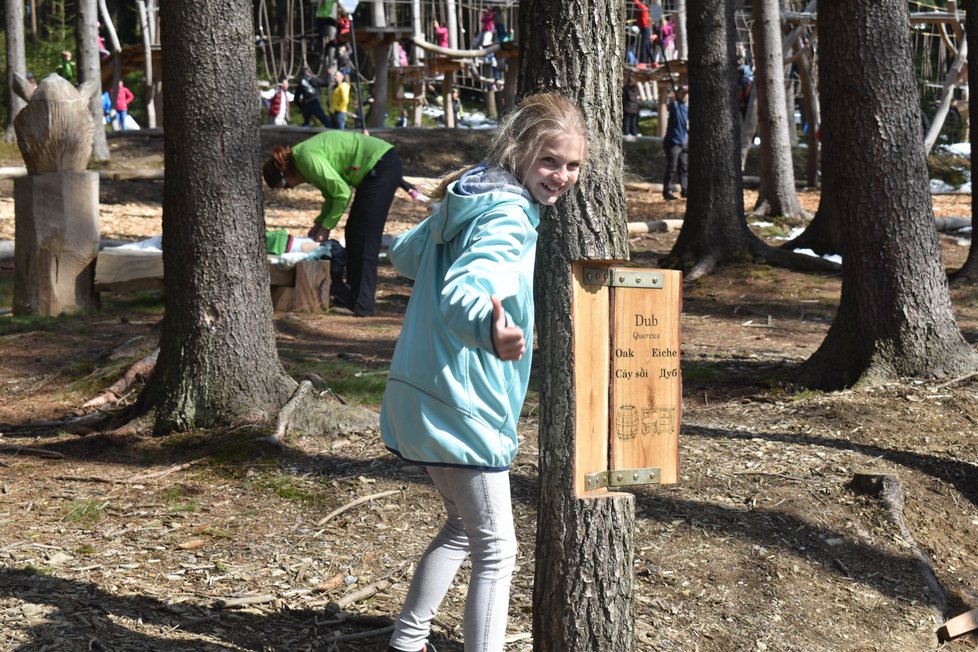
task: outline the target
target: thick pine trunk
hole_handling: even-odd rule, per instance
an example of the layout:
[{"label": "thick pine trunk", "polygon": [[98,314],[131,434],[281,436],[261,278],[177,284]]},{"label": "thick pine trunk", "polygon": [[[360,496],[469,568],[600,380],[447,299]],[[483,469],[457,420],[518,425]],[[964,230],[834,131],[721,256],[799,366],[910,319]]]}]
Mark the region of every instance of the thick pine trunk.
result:
[{"label": "thick pine trunk", "polygon": [[[969,98],[973,86],[978,87],[978,11],[972,10],[966,12],[965,32],[969,50],[973,55],[968,57],[967,66],[967,75],[969,87]],[[954,282],[959,283],[978,283],[978,245],[973,235],[967,259],[962,267],[954,274]],[[969,140],[972,152],[978,151],[978,92],[976,92],[975,99],[971,100],[968,108]],[[971,198],[972,217],[973,223],[978,213],[978,195],[972,193]]]},{"label": "thick pine trunk", "polygon": [[824,100],[823,142],[825,159],[831,162],[833,172],[827,181],[838,205],[842,236],[843,282],[839,311],[826,339],[801,370],[805,383],[828,390],[857,384],[868,385],[901,377],[942,377],[978,370],[978,356],[962,337],[954,319],[931,206],[912,61],[907,33],[909,22],[908,5],[900,0],[856,0],[844,3],[828,3],[820,7],[819,21],[834,28],[820,31],[820,86]]},{"label": "thick pine trunk", "polygon": [[705,273],[723,261],[748,259],[759,243],[746,226],[743,201],[743,177],[740,165],[741,128],[736,101],[735,68],[735,27],[732,4],[726,0],[689,0],[687,7],[690,57],[689,62],[689,122],[691,126],[689,142],[689,198],[683,227],[669,257],[672,263],[687,270],[687,281]]},{"label": "thick pine trunk", "polygon": [[5,10],[6,66],[7,111],[8,121],[5,131],[3,141],[10,143],[15,142],[16,136],[13,125],[14,118],[26,105],[25,101],[13,91],[13,74],[26,75],[26,57],[25,53],[23,3],[19,0],[6,0],[4,6]]},{"label": "thick pine trunk", "polygon": [[760,149],[760,188],[753,212],[766,215],[794,217],[804,215],[796,193],[791,144],[788,131],[789,118],[786,108],[786,98],[779,0],[756,0],[753,4],[753,27],[755,62],[755,75],[758,99],[758,128],[761,140]]},{"label": "thick pine trunk", "polygon": [[[78,65],[79,81],[83,83],[90,80],[94,81],[101,87],[100,56],[97,45],[98,21],[97,0],[79,0],[77,7],[77,27]],[[95,92],[89,103],[89,107],[94,125],[92,149],[92,158],[97,161],[108,161],[110,156],[105,133],[105,127],[100,92]]]},{"label": "thick pine trunk", "polygon": [[159,361],[145,398],[156,410],[156,431],[161,433],[194,427],[218,426],[247,419],[264,419],[283,405],[296,385],[280,366],[276,351],[263,232],[262,197],[259,182],[259,111],[250,7],[248,0],[224,0],[217,2],[170,1],[161,4],[166,65],[163,72],[165,112],[169,117],[165,141],[166,180],[163,204],[163,243],[166,291],[166,308]]},{"label": "thick pine trunk", "polygon": [[[541,371],[540,484],[534,599],[534,646],[540,652],[624,652],[632,649],[632,623],[634,500],[629,494],[579,500],[574,491],[574,397],[570,265],[573,260],[623,258],[627,256],[620,128],[624,8],[620,2],[596,0],[525,0],[520,5],[520,33],[534,35],[533,39],[521,39],[521,95],[544,90],[563,93],[580,103],[592,133],[592,154],[577,190],[542,217],[537,256],[536,295]],[[609,20],[581,21],[580,16],[605,16]]]}]

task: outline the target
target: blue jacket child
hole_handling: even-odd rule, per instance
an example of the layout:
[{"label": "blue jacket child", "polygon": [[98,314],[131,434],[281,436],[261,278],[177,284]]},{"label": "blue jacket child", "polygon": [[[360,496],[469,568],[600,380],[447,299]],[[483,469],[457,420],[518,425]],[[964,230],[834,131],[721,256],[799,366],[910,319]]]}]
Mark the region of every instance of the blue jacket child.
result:
[{"label": "blue jacket child", "polygon": [[[381,433],[388,450],[408,460],[430,466],[453,466],[498,470],[508,469],[517,451],[516,423],[525,397],[531,364],[534,307],[532,293],[539,206],[522,184],[505,170],[483,166],[475,168],[448,187],[446,195],[429,218],[395,240],[388,254],[398,273],[416,280],[396,348],[381,412]],[[520,327],[526,335],[526,354],[516,361],[502,361],[495,354],[491,334],[492,296],[500,296],[508,324]],[[431,341],[430,347],[417,344]]]}]

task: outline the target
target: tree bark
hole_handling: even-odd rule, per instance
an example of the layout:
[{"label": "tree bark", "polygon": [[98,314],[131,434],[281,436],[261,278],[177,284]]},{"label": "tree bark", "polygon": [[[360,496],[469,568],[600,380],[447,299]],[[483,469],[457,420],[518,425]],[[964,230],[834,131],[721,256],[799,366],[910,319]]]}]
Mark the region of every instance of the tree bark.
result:
[{"label": "tree bark", "polygon": [[[582,107],[592,136],[591,156],[576,190],[542,218],[538,243],[536,289],[541,372],[540,485],[534,596],[534,647],[540,652],[624,652],[632,649],[634,502],[632,495],[607,494],[602,498],[577,498],[574,488],[574,435],[575,401],[570,270],[572,261],[583,259],[622,259],[628,256],[621,142],[621,92],[624,45],[624,4],[607,0],[525,0],[520,5],[520,33],[534,36],[520,41],[520,95],[546,90],[567,94]],[[609,20],[596,23],[580,20],[580,16],[608,16]]]},{"label": "tree bark", "polygon": [[724,260],[749,258],[755,237],[747,227],[743,203],[743,177],[739,161],[741,129],[736,100],[735,69],[735,28],[732,4],[726,0],[690,0],[687,4],[687,23],[689,34],[690,125],[689,154],[689,198],[683,227],[669,256],[670,263],[687,270],[687,279],[707,273]]},{"label": "tree bark", "polygon": [[755,77],[758,101],[758,127],[760,134],[760,188],[753,212],[758,215],[766,215],[791,217],[808,216],[801,206],[796,193],[791,143],[788,132],[788,115],[786,109],[786,99],[779,0],[756,0],[753,4],[753,24],[755,63]]},{"label": "tree bark", "polygon": [[[978,11],[973,10],[966,12],[965,23],[966,40],[969,50],[974,54],[967,59],[967,75],[970,98],[973,83],[978,83]],[[952,281],[956,284],[973,284],[978,283],[978,245],[973,234],[967,258],[962,267],[953,274]],[[978,151],[978,92],[970,101],[968,107],[969,141],[972,152]],[[972,216],[978,215],[978,196],[973,192],[971,196],[971,204]]]},{"label": "tree bark", "polygon": [[[77,38],[79,83],[94,81],[101,88],[100,56],[97,45],[98,23],[98,11],[97,0],[79,0],[77,7],[77,23],[76,30]],[[97,161],[109,161],[110,154],[106,139],[104,115],[101,102],[101,92],[95,92],[89,101],[89,108],[94,126],[92,148],[92,158]]]},{"label": "tree bark", "polygon": [[163,71],[165,113],[171,116],[165,137],[166,180],[163,203],[163,255],[165,271],[166,304],[158,365],[140,403],[156,409],[155,430],[159,434],[191,428],[220,426],[244,420],[265,420],[285,404],[297,384],[285,374],[277,357],[264,244],[262,202],[259,174],[259,104],[254,92],[257,85],[250,5],[247,0],[199,3],[188,0],[173,0],[161,4],[162,36],[168,62]]},{"label": "tree bark", "polygon": [[842,236],[843,278],[839,311],[822,345],[801,368],[801,382],[821,389],[837,389],[854,385],[868,386],[902,377],[948,377],[978,370],[978,355],[961,335],[954,318],[933,217],[909,40],[905,37],[909,28],[908,5],[900,0],[854,0],[844,3],[827,3],[820,7],[819,21],[834,28],[820,31],[820,87],[824,98],[823,133],[824,157],[834,169],[827,181],[838,205]]},{"label": "tree bark", "polygon": [[19,0],[6,0],[5,8],[6,84],[8,102],[7,107],[8,122],[4,134],[3,140],[8,143],[15,142],[14,117],[26,106],[26,102],[14,91],[14,74],[26,75],[26,66],[23,3]]}]

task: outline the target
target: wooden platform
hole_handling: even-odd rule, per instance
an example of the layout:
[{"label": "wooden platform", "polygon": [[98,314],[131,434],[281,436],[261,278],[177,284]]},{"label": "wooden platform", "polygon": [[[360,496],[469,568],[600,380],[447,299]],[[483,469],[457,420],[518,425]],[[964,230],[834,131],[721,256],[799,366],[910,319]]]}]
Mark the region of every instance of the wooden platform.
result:
[{"label": "wooden platform", "polygon": [[[276,311],[289,312],[318,312],[329,307],[330,273],[330,260],[301,261],[289,269],[282,269],[276,262],[269,260],[269,267],[273,306]],[[94,283],[96,292],[113,291],[164,290],[164,276],[162,252],[155,250],[109,248],[101,250],[97,257]]]}]

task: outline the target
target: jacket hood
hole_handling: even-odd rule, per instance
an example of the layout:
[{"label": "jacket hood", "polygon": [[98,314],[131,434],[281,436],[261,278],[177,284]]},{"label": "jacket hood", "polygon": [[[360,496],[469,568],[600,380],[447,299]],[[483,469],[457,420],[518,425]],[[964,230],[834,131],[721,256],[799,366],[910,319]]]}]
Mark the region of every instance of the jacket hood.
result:
[{"label": "jacket hood", "polygon": [[457,181],[448,186],[443,200],[434,206],[434,211],[430,219],[431,234],[435,242],[440,243],[451,241],[468,223],[484,214],[487,203],[498,205],[511,203],[521,206],[535,228],[539,221],[539,212],[528,190],[512,175],[503,169],[483,164],[467,172]]}]

